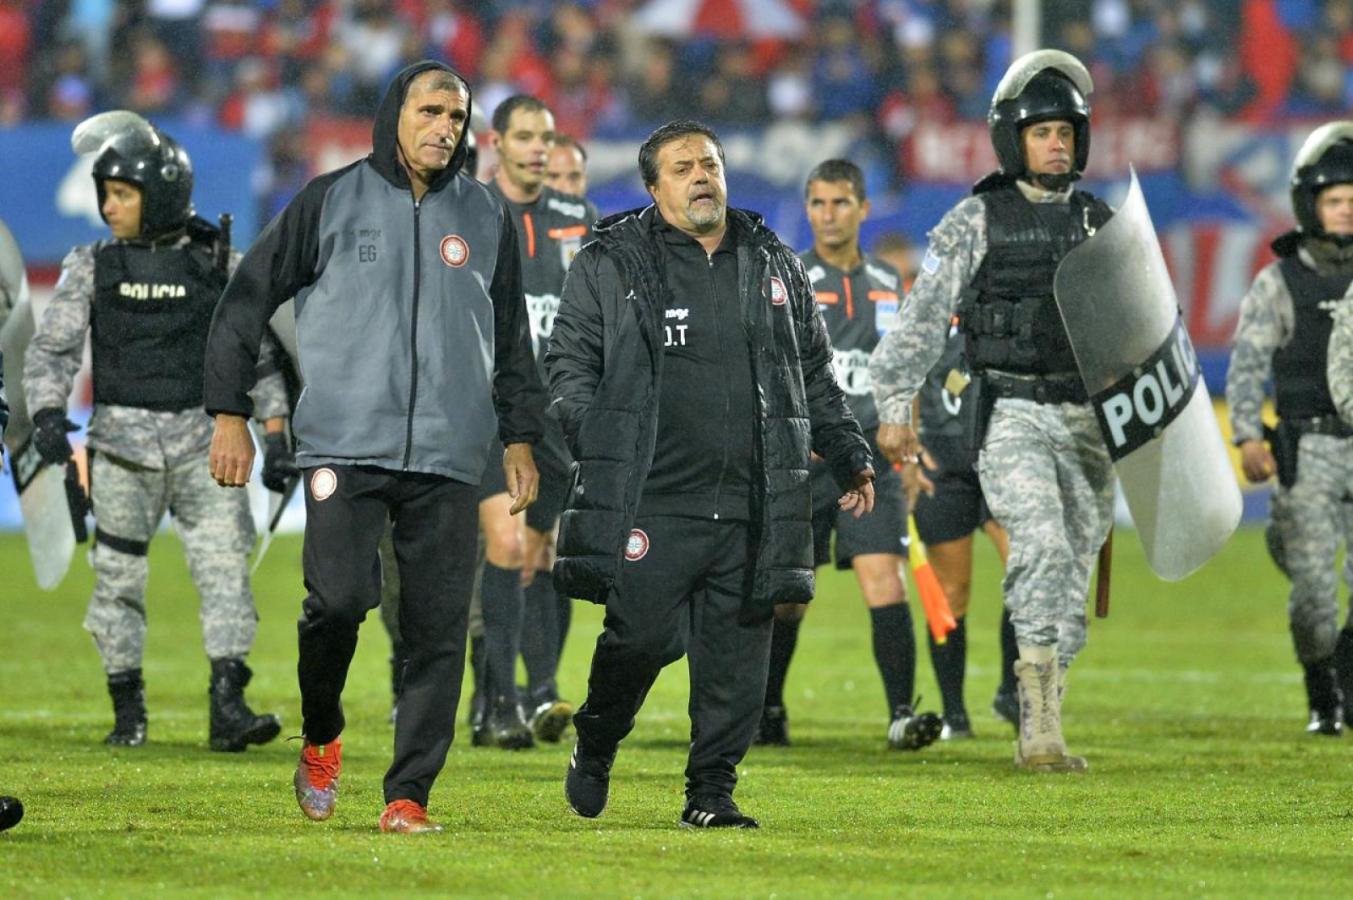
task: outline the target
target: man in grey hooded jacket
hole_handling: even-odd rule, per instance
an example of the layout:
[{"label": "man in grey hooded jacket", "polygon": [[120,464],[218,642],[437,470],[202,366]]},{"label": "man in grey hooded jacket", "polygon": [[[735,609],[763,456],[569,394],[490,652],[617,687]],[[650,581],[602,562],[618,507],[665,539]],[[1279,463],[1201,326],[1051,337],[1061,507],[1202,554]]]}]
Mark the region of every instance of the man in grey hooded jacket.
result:
[{"label": "man in grey hooded jacket", "polygon": [[506,448],[503,463],[515,514],[534,502],[538,479],[530,447],[540,436],[545,396],[533,359],[513,224],[500,201],[462,169],[471,98],[466,81],[441,63],[423,61],[399,72],[377,111],[370,157],[312,180],[267,228],[245,257],[216,309],[206,357],[206,409],[216,417],[211,472],[221,485],[244,485],[254,452],[243,423],[254,358],[265,323],[282,301],[295,296],[298,354],[305,386],[292,419],[308,509],[303,561],[307,594],[299,624],[299,671],[305,739],[293,786],[302,811],[313,820],[328,819],[336,804],[343,725],[341,695],[362,619],[379,602],[378,542],[389,518],[401,582],[401,630],[407,653],[392,765],[385,776],[382,831],[434,831],[426,816],[428,795],[451,743],[463,669],[469,597],[476,555],[477,493],[494,428]]}]

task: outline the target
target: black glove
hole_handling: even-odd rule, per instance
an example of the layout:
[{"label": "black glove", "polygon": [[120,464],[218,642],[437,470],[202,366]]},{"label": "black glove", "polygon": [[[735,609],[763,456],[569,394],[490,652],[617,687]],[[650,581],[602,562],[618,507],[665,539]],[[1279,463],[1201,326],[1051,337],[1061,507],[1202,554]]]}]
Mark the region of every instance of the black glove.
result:
[{"label": "black glove", "polygon": [[73,450],[66,433],[78,430],[78,426],[66,418],[64,410],[56,408],[46,408],[34,413],[33,420],[35,428],[33,442],[41,458],[50,465],[64,465],[72,458]]},{"label": "black glove", "polygon": [[267,432],[264,437],[264,458],[262,470],[262,482],[268,490],[280,493],[284,492],[288,481],[300,475],[287,434],[283,432]]}]

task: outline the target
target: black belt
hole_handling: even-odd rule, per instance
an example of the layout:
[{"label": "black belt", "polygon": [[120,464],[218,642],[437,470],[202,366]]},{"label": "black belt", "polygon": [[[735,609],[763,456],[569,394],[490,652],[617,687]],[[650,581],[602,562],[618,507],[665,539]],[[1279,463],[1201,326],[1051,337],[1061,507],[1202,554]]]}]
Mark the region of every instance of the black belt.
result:
[{"label": "black belt", "polygon": [[988,370],[982,375],[995,398],[1030,400],[1042,404],[1071,403],[1087,404],[1090,398],[1078,375],[1064,375],[1050,376],[1024,375]]},{"label": "black belt", "polygon": [[1301,434],[1316,434],[1344,438],[1353,437],[1353,427],[1336,415],[1325,415],[1310,418],[1298,419],[1283,419],[1282,423],[1292,428]]}]

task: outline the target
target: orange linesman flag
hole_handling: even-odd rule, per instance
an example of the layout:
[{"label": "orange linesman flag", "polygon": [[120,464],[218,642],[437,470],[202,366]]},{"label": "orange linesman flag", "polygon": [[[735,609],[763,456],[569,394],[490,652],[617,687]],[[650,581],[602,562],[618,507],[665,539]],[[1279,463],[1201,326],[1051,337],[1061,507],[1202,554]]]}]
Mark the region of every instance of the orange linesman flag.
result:
[{"label": "orange linesman flag", "polygon": [[950,631],[955,629],[957,624],[944,591],[927,557],[916,527],[914,516],[908,516],[909,545],[908,550],[913,576],[929,628],[936,644],[944,644]]}]

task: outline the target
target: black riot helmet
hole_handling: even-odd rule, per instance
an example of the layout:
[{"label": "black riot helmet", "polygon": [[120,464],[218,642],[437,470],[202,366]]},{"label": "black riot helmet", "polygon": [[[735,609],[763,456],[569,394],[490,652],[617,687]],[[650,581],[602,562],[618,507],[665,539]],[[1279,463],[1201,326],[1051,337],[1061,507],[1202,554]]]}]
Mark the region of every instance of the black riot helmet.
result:
[{"label": "black riot helmet", "polygon": [[129,182],[140,188],[142,195],[141,235],[150,240],[182,229],[193,215],[192,195],[193,177],[191,162],[185,150],[174,140],[137,114],[127,111],[114,111],[97,115],[81,123],[72,135],[72,145],[77,153],[97,153],[92,170],[102,217],[106,180],[113,179]]},{"label": "black riot helmet", "polygon": [[1308,235],[1324,236],[1325,232],[1317,215],[1317,198],[1323,189],[1342,184],[1353,184],[1353,121],[1339,121],[1326,124],[1315,130],[1303,144],[1296,157],[1290,182],[1292,207],[1300,230]]},{"label": "black riot helmet", "polygon": [[1094,90],[1090,74],[1073,55],[1057,50],[1039,50],[1021,57],[1010,66],[994,94],[988,117],[990,134],[1002,173],[1012,177],[1020,177],[1027,173],[1021,134],[1025,127],[1045,121],[1062,120],[1070,122],[1074,130],[1074,167],[1068,182],[1079,178],[1087,165],[1090,142],[1090,110],[1087,97]]}]

